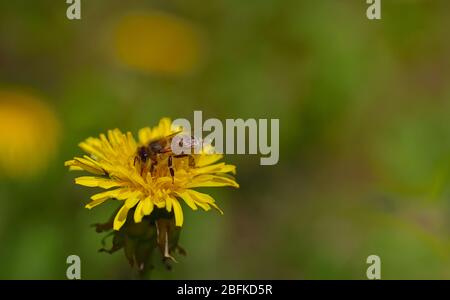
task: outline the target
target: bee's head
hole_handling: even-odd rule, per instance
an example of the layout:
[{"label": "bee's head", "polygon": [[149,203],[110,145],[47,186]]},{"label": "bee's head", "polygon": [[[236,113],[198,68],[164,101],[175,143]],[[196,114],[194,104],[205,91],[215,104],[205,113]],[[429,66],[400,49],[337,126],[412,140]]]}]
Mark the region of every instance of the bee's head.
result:
[{"label": "bee's head", "polygon": [[142,146],[137,149],[137,155],[141,161],[141,162],[145,163],[147,160],[149,156],[148,149],[146,148],[148,147]]}]

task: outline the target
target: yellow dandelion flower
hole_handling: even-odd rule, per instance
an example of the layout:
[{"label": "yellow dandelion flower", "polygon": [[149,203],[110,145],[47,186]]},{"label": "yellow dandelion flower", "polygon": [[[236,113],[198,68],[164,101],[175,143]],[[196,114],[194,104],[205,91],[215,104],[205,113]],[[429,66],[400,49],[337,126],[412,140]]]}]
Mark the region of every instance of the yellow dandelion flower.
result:
[{"label": "yellow dandelion flower", "polygon": [[112,49],[119,62],[133,69],[141,71],[165,75],[180,75],[188,73],[194,69],[199,63],[202,56],[202,39],[198,29],[189,22],[170,14],[156,11],[151,11],[144,13],[132,13],[125,16],[119,20],[113,32],[114,40],[114,46]]},{"label": "yellow dandelion flower", "polygon": [[[58,145],[60,124],[53,110],[44,102],[32,94],[18,90],[0,90],[0,174],[13,178],[18,178],[31,177],[38,174],[45,169],[49,162],[56,152]],[[45,133],[45,139],[41,138]]]},{"label": "yellow dandelion flower", "polygon": [[[137,151],[139,146],[147,145],[151,142],[176,133],[171,128],[171,120],[164,117],[155,128],[144,128],[139,131],[137,142],[129,131],[126,135],[117,129],[108,131],[107,135],[101,134],[98,139],[90,137],[79,145],[88,155],[77,157],[64,163],[72,170],[83,170],[93,174],[95,176],[84,176],[74,179],[77,184],[90,187],[98,187],[106,190],[91,197],[91,202],[85,206],[90,209],[110,199],[116,199],[123,202],[113,221],[114,230],[119,230],[127,220],[128,213],[134,209],[133,217],[134,223],[140,223],[144,217],[149,215],[157,208],[164,208],[169,213],[173,212],[176,226],[180,228],[183,224],[183,214],[181,201],[195,211],[199,207],[207,211],[214,208],[223,213],[210,195],[194,190],[201,187],[221,187],[226,186],[239,187],[234,178],[229,174],[235,174],[235,166],[226,164],[218,161],[223,157],[219,154],[194,154],[188,157],[174,158],[173,163],[174,177],[172,177],[168,166],[171,153],[162,153],[158,155],[156,162],[152,163],[151,171],[142,172],[143,168],[141,162],[136,163]],[[192,157],[194,162],[189,162]]]}]

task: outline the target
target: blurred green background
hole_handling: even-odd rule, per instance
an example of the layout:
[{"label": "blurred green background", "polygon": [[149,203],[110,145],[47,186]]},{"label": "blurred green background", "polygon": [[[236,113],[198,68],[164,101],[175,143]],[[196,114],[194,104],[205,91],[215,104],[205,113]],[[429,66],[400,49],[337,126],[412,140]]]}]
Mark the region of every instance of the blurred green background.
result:
[{"label": "blurred green background", "polygon": [[84,208],[94,191],[73,184],[76,174],[68,172],[62,163],[82,153],[77,144],[86,138],[116,127],[136,133],[140,127],[155,125],[163,116],[192,118],[194,110],[202,110],[205,118],[280,118],[280,162],[274,166],[259,166],[259,156],[228,155],[225,160],[237,165],[240,190],[220,189],[211,191],[226,215],[191,211],[184,205],[185,217],[181,243],[189,253],[169,272],[159,265],[151,277],[161,279],[366,279],[367,256],[375,254],[381,257],[382,279],[450,278],[450,128],[449,124],[450,102],[450,2],[442,0],[382,1],[382,21],[369,21],[366,17],[367,4],[361,0],[272,0],[246,1],[240,0],[194,1],[178,0],[140,1],[98,0],[81,2],[82,20],[67,20],[65,1],[44,0],[34,1],[0,1],[0,279],[65,279],[67,255],[80,255],[82,279],[136,278],[121,252],[113,255],[98,253],[101,237],[89,225],[107,220],[118,203],[111,201],[90,211]]}]

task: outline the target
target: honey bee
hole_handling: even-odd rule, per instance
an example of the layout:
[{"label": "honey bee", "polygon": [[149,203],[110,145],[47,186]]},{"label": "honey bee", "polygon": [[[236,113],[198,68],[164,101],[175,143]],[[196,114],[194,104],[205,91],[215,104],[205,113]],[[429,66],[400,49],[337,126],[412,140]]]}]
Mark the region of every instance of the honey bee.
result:
[{"label": "honey bee", "polygon": [[[165,154],[168,155],[168,168],[172,179],[172,183],[174,183],[175,172],[173,166],[173,159],[178,158],[189,157],[189,167],[195,167],[195,160],[193,154],[195,149],[200,145],[201,145],[199,139],[193,136],[183,135],[177,135],[181,132],[176,132],[167,136],[148,142],[148,144],[137,148],[136,155],[134,159],[134,166],[139,161],[141,164],[141,176],[150,169],[150,173],[152,174],[158,162],[158,157]],[[172,142],[175,142],[179,147],[181,153],[174,153],[172,146]]]}]

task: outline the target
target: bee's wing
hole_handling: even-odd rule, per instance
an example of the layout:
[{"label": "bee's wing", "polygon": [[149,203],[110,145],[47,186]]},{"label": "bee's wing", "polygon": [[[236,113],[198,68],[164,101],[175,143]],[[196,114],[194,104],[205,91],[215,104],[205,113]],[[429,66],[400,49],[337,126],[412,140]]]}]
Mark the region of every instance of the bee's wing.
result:
[{"label": "bee's wing", "polygon": [[149,140],[149,144],[153,142],[156,142],[166,140],[170,140],[175,136],[178,134],[184,132],[182,131],[184,130],[180,129],[176,131],[171,133],[171,134],[163,136]]}]

